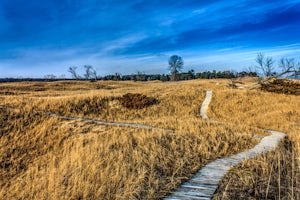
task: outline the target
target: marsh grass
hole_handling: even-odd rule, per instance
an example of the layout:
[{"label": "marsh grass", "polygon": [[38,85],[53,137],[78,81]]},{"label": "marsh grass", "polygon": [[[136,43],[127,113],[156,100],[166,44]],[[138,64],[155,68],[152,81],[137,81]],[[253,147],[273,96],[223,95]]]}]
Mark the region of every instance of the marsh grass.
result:
[{"label": "marsh grass", "polygon": [[285,199],[300,199],[300,183],[299,162],[297,165],[297,155],[293,148],[295,148],[291,142],[286,138],[275,151],[268,153],[267,154],[248,161],[245,161],[232,169],[224,178],[215,194],[213,199]]},{"label": "marsh grass", "polygon": [[[228,123],[242,123],[246,125],[258,127],[266,129],[279,130],[285,132],[288,136],[276,150],[265,155],[249,161],[246,161],[236,167],[233,168],[231,172],[227,174],[215,195],[214,199],[300,199],[300,170],[299,166],[300,156],[300,100],[299,96],[272,93],[253,90],[245,90],[239,91],[223,89],[215,91],[215,95],[210,107],[209,114],[213,119],[227,122]],[[228,115],[231,111],[235,115]]]},{"label": "marsh grass", "polygon": [[232,134],[228,134],[228,130],[219,127],[213,128],[208,132],[204,128],[199,126],[197,132],[174,133],[172,134],[161,131],[142,130],[138,129],[101,126],[80,122],[70,122],[44,116],[27,116],[29,112],[25,111],[11,111],[7,114],[9,119],[18,115],[19,121],[11,131],[5,129],[1,138],[1,182],[1,188],[0,193],[3,198],[8,199],[22,198],[29,199],[133,199],[159,199],[178,186],[182,181],[186,180],[199,168],[210,161],[228,154],[233,154],[246,147],[254,145],[256,141],[249,137]]},{"label": "marsh grass", "polygon": [[[0,196],[6,199],[160,199],[177,187],[183,181],[187,180],[201,167],[211,161],[221,157],[231,155],[253,147],[258,141],[253,135],[267,135],[263,131],[251,126],[257,122],[255,118],[264,115],[273,117],[274,111],[266,101],[266,97],[272,99],[272,94],[259,92],[249,92],[255,99],[253,103],[256,107],[249,107],[248,92],[228,89],[224,86],[227,81],[222,81],[217,86],[216,81],[195,81],[172,83],[150,82],[145,83],[131,82],[97,81],[93,83],[80,81],[41,83],[8,83],[0,85],[0,93],[1,105],[14,107],[18,109],[7,109],[1,108],[0,133]],[[66,116],[73,116],[97,119],[107,121],[119,121],[138,123],[173,129],[174,133],[162,131],[99,125],[84,122],[70,121],[54,118],[38,112],[38,110],[49,111]],[[294,155],[298,155],[299,144],[295,129],[298,112],[294,112],[297,99],[286,96],[281,96],[275,100],[289,106],[288,111],[284,108],[280,109],[291,119],[283,126],[278,127],[287,132],[293,144]],[[160,103],[141,109],[128,109],[121,106],[115,99],[127,93],[138,93],[158,99]],[[218,125],[199,119],[199,109],[204,98],[206,89],[211,89],[215,92],[208,115],[213,118],[231,123]],[[287,120],[283,117],[273,120],[260,122],[259,126],[267,128],[273,128],[278,126],[276,120]],[[256,109],[256,115],[249,115],[247,109]],[[236,107],[236,98],[243,102]],[[264,109],[262,114],[258,105],[263,105]],[[295,164],[300,160],[295,159]]]}]

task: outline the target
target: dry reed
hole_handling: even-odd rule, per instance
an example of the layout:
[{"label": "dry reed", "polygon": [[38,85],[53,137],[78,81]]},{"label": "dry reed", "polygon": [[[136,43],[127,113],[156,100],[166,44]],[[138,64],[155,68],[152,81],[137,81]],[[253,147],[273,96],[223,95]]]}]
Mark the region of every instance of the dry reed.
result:
[{"label": "dry reed", "polygon": [[[33,82],[23,83],[8,83],[0,85],[0,97],[2,105],[17,107],[17,110],[1,109],[0,134],[0,196],[6,199],[160,199],[179,185],[182,181],[186,180],[203,165],[217,158],[243,151],[254,146],[259,141],[251,137],[255,135],[263,135],[267,133],[250,126],[256,126],[268,128],[277,128],[288,132],[294,150],[299,150],[299,139],[293,131],[299,116],[295,108],[297,99],[289,96],[277,95],[255,91],[242,91],[226,89],[222,80],[217,86],[215,81],[200,81],[196,80],[176,83],[146,82],[148,83],[132,82],[99,81],[94,83],[77,81],[42,83]],[[174,133],[159,131],[98,125],[91,123],[69,121],[55,118],[36,112],[38,110],[50,111],[66,116],[73,116],[91,118],[108,121],[122,121],[139,123],[173,129]],[[126,109],[117,102],[115,97],[119,97],[127,93],[140,93],[159,100],[159,104],[141,109]],[[205,94],[205,90],[212,88],[215,92],[209,114],[213,118],[232,123],[219,125],[206,122],[199,118],[198,113]],[[282,107],[279,113],[283,112],[285,117],[279,117],[262,121],[264,116],[274,116],[274,111],[265,99],[274,99],[289,108]],[[277,120],[287,120],[286,116],[290,119],[287,125],[277,125]],[[266,177],[270,177],[269,173],[265,173]],[[257,109],[263,109],[262,113]],[[280,169],[285,170],[283,165]]]}]

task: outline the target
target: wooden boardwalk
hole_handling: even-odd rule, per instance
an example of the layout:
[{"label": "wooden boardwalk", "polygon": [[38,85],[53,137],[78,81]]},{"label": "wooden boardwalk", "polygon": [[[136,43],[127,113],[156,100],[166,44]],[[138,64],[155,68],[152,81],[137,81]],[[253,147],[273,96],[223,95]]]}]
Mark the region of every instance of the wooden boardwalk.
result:
[{"label": "wooden boardwalk", "polygon": [[[249,150],[229,157],[218,159],[208,164],[202,168],[189,180],[181,185],[177,190],[172,193],[167,197],[163,199],[168,200],[202,200],[211,199],[217,188],[220,181],[229,170],[232,167],[238,164],[242,161],[246,159],[250,159],[260,154],[262,154],[272,150],[279,144],[280,140],[284,138],[285,134],[281,132],[269,130],[271,135],[265,137],[253,148]],[[200,116],[205,119],[209,120],[208,116],[206,115],[206,111],[211,100],[212,96],[212,91],[206,91],[206,97],[201,107],[200,112]]]},{"label": "wooden boardwalk", "polygon": [[[285,137],[284,133],[277,131],[267,130],[272,134],[265,137],[253,148],[247,151],[225,158],[218,159],[208,164],[199,170],[191,179],[184,183],[175,191],[165,198],[165,200],[186,200],[211,199],[218,186],[219,182],[228,171],[232,167],[236,165],[245,159],[249,159],[272,150],[277,146],[281,139]],[[142,124],[131,123],[121,122],[110,122],[93,119],[62,116],[51,112],[41,111],[36,111],[36,112],[45,114],[50,116],[68,120],[82,121],[101,125],[105,125],[137,128],[157,130],[170,132],[174,133],[174,130],[161,128]],[[210,120],[206,113],[207,110],[212,98],[212,91],[206,91],[206,96],[201,106],[200,112],[200,116],[204,119],[217,124],[225,124],[222,122],[218,122]],[[0,105],[0,108],[13,109],[18,109],[14,108]]]}]

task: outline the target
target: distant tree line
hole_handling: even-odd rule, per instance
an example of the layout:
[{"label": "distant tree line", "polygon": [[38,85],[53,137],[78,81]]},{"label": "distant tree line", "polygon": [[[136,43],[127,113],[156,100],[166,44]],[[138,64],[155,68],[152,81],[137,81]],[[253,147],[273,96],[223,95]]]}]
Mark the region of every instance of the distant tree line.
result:
[{"label": "distant tree line", "polygon": [[[121,75],[120,73],[116,73],[112,75],[98,76],[96,70],[90,65],[84,65],[85,73],[81,77],[77,72],[77,67],[69,67],[68,73],[71,73],[73,79],[82,80],[121,80],[144,81],[158,80],[163,81],[178,81],[182,80],[203,79],[216,79],[220,78],[224,79],[232,79],[242,77],[259,77],[257,70],[260,71],[262,76],[269,77],[280,77],[285,76],[297,78],[300,74],[300,62],[298,62],[292,58],[281,58],[279,62],[278,61],[278,66],[281,71],[276,73],[275,68],[275,60],[271,57],[266,56],[262,53],[258,53],[255,60],[258,65],[255,66],[256,70],[250,67],[246,70],[240,72],[228,71],[229,70],[221,71],[215,71],[217,70],[199,72],[195,73],[196,72],[192,69],[186,72],[182,72],[184,64],[183,60],[180,56],[176,55],[171,56],[168,61],[168,69],[170,72],[170,74],[147,74],[140,72],[135,73],[137,74],[125,75]],[[48,78],[54,78],[52,77],[48,75]]]},{"label": "distant tree line", "polygon": [[[122,75],[119,73],[112,74],[110,75],[93,77],[93,78],[88,80],[107,80],[124,81],[128,80],[135,81],[151,81],[155,80],[164,81],[173,81],[174,79],[180,81],[184,80],[203,79],[212,79],[223,78],[228,79],[242,77],[256,77],[258,73],[254,72],[250,72],[244,71],[239,72],[229,71],[216,71],[216,70],[200,72],[195,73],[195,72],[192,68],[190,71],[184,72],[176,73],[176,79],[174,75],[175,74],[145,74],[147,73],[138,72],[135,74],[126,75]],[[77,75],[78,76],[76,76],[78,80],[85,80],[87,79],[82,77]]]},{"label": "distant tree line", "polygon": [[220,78],[224,79],[232,79],[242,77],[259,77],[257,70],[261,72],[260,75],[264,77],[282,77],[286,76],[288,77],[299,78],[300,74],[300,62],[292,58],[288,58],[282,57],[278,63],[278,66],[281,71],[276,73],[275,68],[275,60],[271,57],[266,56],[262,53],[258,53],[255,60],[257,64],[254,69],[250,67],[247,69],[240,72],[231,71],[227,70],[223,71],[210,70],[196,73],[193,69],[183,72],[182,70],[184,63],[183,59],[180,56],[176,55],[171,56],[168,61],[170,74],[146,74],[142,72],[137,72],[136,74],[124,75],[117,73],[110,75],[103,76],[99,76],[93,66],[89,65],[84,65],[85,73],[81,76],[77,71],[78,67],[76,66],[69,67],[68,70],[72,77],[72,79],[65,78],[65,75],[61,75],[60,77],[50,74],[44,76],[44,78],[33,79],[31,78],[4,78],[0,79],[0,82],[27,81],[43,81],[66,80],[88,80],[92,81],[101,80],[121,80],[144,81],[150,81],[154,80],[165,81],[178,81],[182,80],[203,79],[216,79]]},{"label": "distant tree line", "polygon": [[93,81],[98,80],[114,80],[118,81],[122,80],[141,81],[150,81],[154,80],[167,81],[178,81],[182,80],[203,79],[211,79],[224,78],[229,79],[248,76],[253,77],[257,77],[257,72],[249,70],[248,71],[236,72],[225,70],[227,71],[218,71],[214,70],[195,73],[196,72],[192,69],[186,72],[182,72],[182,70],[184,63],[183,59],[179,55],[174,55],[169,58],[168,62],[169,66],[168,67],[170,74],[146,74],[142,72],[137,72],[136,74],[126,75],[121,75],[120,73],[116,73],[111,75],[101,76],[97,76],[96,70],[90,65],[84,65],[85,70],[85,74],[82,76],[77,73],[77,68],[79,68],[75,66],[69,67],[68,71],[71,75],[73,79],[82,80],[89,80]]}]

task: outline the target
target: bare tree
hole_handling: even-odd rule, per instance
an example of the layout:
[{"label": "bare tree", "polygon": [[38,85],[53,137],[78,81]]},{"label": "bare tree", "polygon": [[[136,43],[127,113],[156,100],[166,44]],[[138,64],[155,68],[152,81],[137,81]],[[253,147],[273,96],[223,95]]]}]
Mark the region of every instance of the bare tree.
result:
[{"label": "bare tree", "polygon": [[178,55],[174,55],[170,57],[168,62],[169,64],[169,69],[171,73],[171,80],[175,81],[178,80],[177,74],[182,70],[184,63],[183,59],[179,56]]},{"label": "bare tree", "polygon": [[255,88],[260,87],[261,84],[265,84],[269,82],[271,82],[277,78],[282,76],[287,75],[287,77],[294,77],[296,78],[300,76],[300,62],[296,63],[294,59],[284,58],[284,57],[280,59],[279,63],[279,67],[283,70],[277,74],[273,74],[273,66],[274,62],[272,58],[268,57],[265,58],[263,54],[262,53],[258,53],[256,60],[256,61],[259,65],[259,67],[264,73],[267,77],[262,79],[262,78],[259,79],[257,84],[256,84],[250,88]]},{"label": "bare tree", "polygon": [[260,69],[264,67],[264,58],[265,58],[264,54],[260,53],[258,53],[256,59],[255,60],[258,64],[260,66],[258,66]]},{"label": "bare tree", "polygon": [[69,67],[68,72],[71,73],[72,77],[72,78],[76,79],[80,79],[80,77],[77,73],[77,71],[76,73],[77,67],[75,66],[71,67]]},{"label": "bare tree", "polygon": [[97,77],[96,70],[95,71],[91,65],[86,65],[84,66],[85,70],[85,74],[84,75],[85,79],[88,79],[86,80],[94,78],[96,81],[96,75]]},{"label": "bare tree", "polygon": [[272,76],[274,73],[274,69],[273,65],[275,61],[274,61],[272,57],[266,57],[265,64],[265,68],[264,72],[266,76]]},{"label": "bare tree", "polygon": [[91,74],[95,81],[97,81],[97,73],[95,69],[94,68]]},{"label": "bare tree", "polygon": [[296,63],[294,58],[283,58],[285,57],[281,58],[280,63],[279,61],[279,66],[282,70],[282,72],[278,75],[281,76],[286,75],[290,76],[294,76],[295,78],[300,75],[300,62]]},{"label": "bare tree", "polygon": [[295,65],[295,61],[292,57],[292,59],[284,58],[285,57],[281,58],[279,62],[279,67],[284,71],[288,71],[286,72],[293,70],[294,70]]},{"label": "bare tree", "polygon": [[256,60],[255,60],[258,64],[259,65],[258,68],[262,71],[264,75],[268,77],[268,76],[272,76],[274,73],[274,65],[273,67],[274,61],[272,57],[265,57],[264,54],[260,53],[258,53],[257,56]]}]

